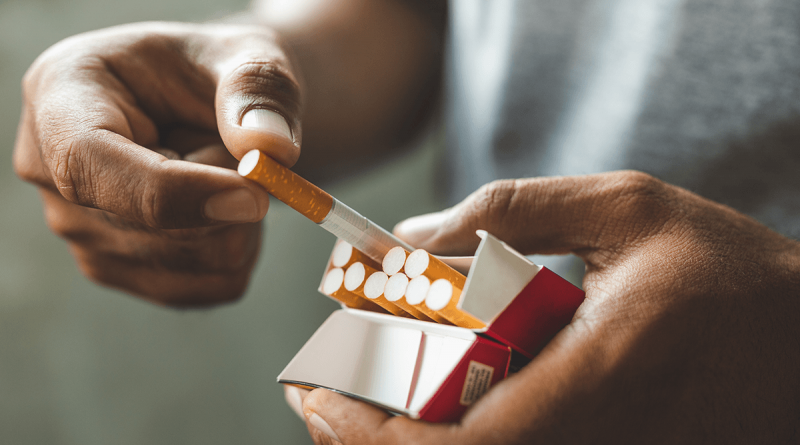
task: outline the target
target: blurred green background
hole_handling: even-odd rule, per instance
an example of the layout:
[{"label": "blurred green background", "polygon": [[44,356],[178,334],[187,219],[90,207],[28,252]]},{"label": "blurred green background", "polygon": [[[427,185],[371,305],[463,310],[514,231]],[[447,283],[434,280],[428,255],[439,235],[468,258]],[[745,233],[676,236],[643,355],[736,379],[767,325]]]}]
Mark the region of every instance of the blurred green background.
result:
[{"label": "blurred green background", "polygon": [[[20,81],[26,69],[41,51],[63,38],[84,31],[142,20],[202,21],[221,17],[247,8],[245,0],[139,0],[134,2],[89,0],[16,0],[0,2],[0,143],[5,150],[0,165],[0,439],[0,444],[213,444],[310,443],[304,425],[286,405],[275,377],[336,305],[315,291],[334,238],[275,200],[268,215],[262,255],[245,298],[236,304],[211,310],[179,311],[155,307],[119,292],[100,287],[87,280],[78,271],[64,243],[46,229],[36,188],[17,179],[12,171],[11,156],[20,109]],[[386,228],[412,214],[434,210],[441,206],[433,197],[433,166],[439,147],[435,141],[429,141],[388,164],[327,186],[331,193]]]}]

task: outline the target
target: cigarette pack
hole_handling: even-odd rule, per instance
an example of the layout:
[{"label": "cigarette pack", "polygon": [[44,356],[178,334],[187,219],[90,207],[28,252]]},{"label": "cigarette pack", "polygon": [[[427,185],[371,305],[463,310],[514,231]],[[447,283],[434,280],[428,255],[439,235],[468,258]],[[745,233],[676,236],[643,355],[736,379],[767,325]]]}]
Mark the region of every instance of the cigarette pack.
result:
[{"label": "cigarette pack", "polygon": [[476,334],[470,330],[355,309],[342,309],[334,312],[313,335],[278,377],[278,382],[308,387],[321,387],[330,389],[379,406],[396,413],[433,422],[457,421],[466,409],[470,405],[495,383],[506,377],[511,353],[509,347]]},{"label": "cigarette pack", "polygon": [[[546,268],[534,264],[511,247],[485,231],[478,231],[481,242],[469,265],[469,271],[457,304],[458,309],[482,322],[485,326],[479,329],[470,329],[348,308],[334,312],[305,345],[278,377],[278,382],[307,387],[324,387],[385,408],[396,413],[433,422],[457,421],[472,403],[508,374],[512,351],[531,358],[559,331],[570,322],[575,312],[584,299],[584,292]],[[335,247],[327,270],[335,266],[337,251]]]}]

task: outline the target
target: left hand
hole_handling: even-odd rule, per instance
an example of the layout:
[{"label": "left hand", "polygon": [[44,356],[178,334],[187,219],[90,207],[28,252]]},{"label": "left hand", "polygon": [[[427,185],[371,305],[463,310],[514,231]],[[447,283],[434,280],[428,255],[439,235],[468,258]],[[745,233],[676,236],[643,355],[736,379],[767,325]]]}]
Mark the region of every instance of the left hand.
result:
[{"label": "left hand", "polygon": [[43,200],[46,222],[53,232],[66,239],[81,271],[93,281],[128,292],[157,304],[180,307],[226,303],[242,297],[256,262],[261,242],[261,224],[270,203],[265,189],[235,173],[238,158],[254,147],[267,151],[275,159],[290,167],[300,155],[301,127],[301,87],[287,51],[274,31],[261,26],[166,23],[135,23],[71,37],[51,47],[30,67],[23,81],[24,105],[14,152],[14,168],[19,177],[38,186]]},{"label": "left hand", "polygon": [[770,230],[743,214],[637,172],[618,172],[589,176],[501,181],[489,184],[452,209],[433,216],[409,220],[396,227],[396,233],[418,247],[445,254],[470,254],[478,244],[475,229],[485,229],[524,253],[576,254],[586,262],[587,272],[583,283],[587,298],[571,322],[528,366],[499,384],[477,402],[458,424],[433,424],[392,416],[373,406],[319,388],[304,398],[302,409],[315,443],[374,444],[412,443],[416,444],[615,443],[795,443],[800,435],[800,245]]}]

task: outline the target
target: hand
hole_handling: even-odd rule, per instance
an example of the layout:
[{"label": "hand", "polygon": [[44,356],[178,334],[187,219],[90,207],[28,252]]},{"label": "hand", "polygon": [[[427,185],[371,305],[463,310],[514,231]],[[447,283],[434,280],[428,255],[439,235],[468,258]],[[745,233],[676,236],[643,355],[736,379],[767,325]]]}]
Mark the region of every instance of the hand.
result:
[{"label": "hand", "polygon": [[562,254],[572,252],[585,260],[587,271],[584,282],[587,298],[572,321],[527,367],[496,386],[474,405],[458,425],[435,425],[387,415],[382,410],[326,390],[314,390],[304,398],[303,412],[316,443],[370,444],[412,443],[416,444],[611,443],[797,443],[800,431],[800,246],[736,211],[634,171],[587,176],[502,181],[489,184],[449,211],[401,222],[395,232],[419,247],[446,254],[468,254],[479,244],[475,229],[486,229],[524,253]]},{"label": "hand", "polygon": [[69,38],[46,51],[31,67],[23,80],[24,106],[14,153],[14,167],[20,177],[39,186],[49,228],[67,240],[82,272],[95,281],[131,292],[151,301],[168,305],[212,304],[238,298],[245,289],[260,248],[261,221],[269,206],[267,191],[232,171],[241,155],[256,147],[290,167],[300,153],[300,88],[291,63],[274,34],[263,27],[145,23],[113,28]]}]

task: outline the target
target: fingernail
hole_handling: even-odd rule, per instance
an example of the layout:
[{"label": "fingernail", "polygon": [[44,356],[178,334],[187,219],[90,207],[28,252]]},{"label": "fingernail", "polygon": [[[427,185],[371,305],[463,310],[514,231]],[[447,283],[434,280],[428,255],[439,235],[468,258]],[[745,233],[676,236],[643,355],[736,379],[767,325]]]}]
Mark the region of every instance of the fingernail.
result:
[{"label": "fingernail", "polygon": [[405,220],[396,225],[393,232],[399,237],[413,246],[420,244],[434,235],[439,228],[443,225],[447,218],[447,210],[413,217]]},{"label": "fingernail", "polygon": [[210,197],[206,202],[204,209],[205,216],[212,220],[230,222],[250,222],[258,220],[259,216],[259,209],[255,197],[251,191],[245,188],[241,188],[230,191],[221,192]]},{"label": "fingernail", "polygon": [[318,414],[313,413],[308,417],[308,421],[316,428],[322,432],[327,435],[332,439],[338,442],[341,442],[338,436],[325,420],[321,418]]},{"label": "fingernail", "polygon": [[293,142],[292,132],[285,118],[276,112],[268,109],[251,109],[243,117],[241,123],[241,127],[266,132],[273,133],[284,137]]},{"label": "fingernail", "polygon": [[300,419],[305,421],[305,417],[303,413],[302,406],[302,398],[299,389],[296,387],[287,385],[285,392],[285,397],[287,403],[290,407],[300,418]]}]

